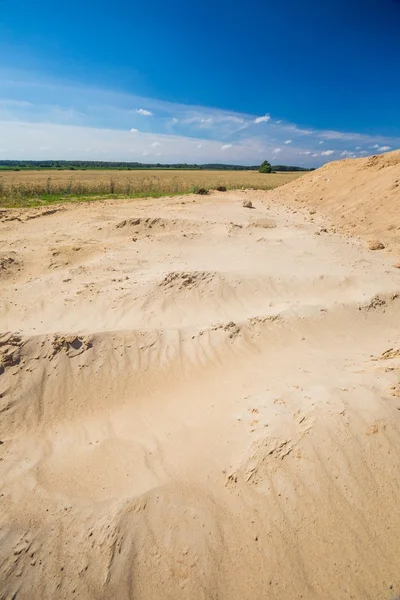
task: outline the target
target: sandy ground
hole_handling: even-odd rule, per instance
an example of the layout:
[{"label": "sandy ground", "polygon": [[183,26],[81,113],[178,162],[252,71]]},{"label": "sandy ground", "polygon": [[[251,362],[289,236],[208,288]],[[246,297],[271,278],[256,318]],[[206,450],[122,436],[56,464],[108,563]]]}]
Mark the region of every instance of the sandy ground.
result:
[{"label": "sandy ground", "polygon": [[[0,598],[159,600],[372,599],[390,599],[400,594],[400,473],[400,270],[393,267],[393,254],[369,251],[363,242],[340,235],[323,216],[277,202],[267,192],[238,192],[169,200],[115,201],[2,214],[0,257],[0,399],[1,421],[0,470]],[[242,208],[243,198],[253,201],[254,209]]]},{"label": "sandy ground", "polygon": [[384,244],[387,251],[395,254],[400,265],[400,150],[356,160],[350,159],[331,162],[320,169],[305,175],[288,185],[278,188],[269,195],[269,202],[284,202],[292,206],[302,205],[322,213],[337,226],[338,230],[350,235],[359,237],[366,242],[378,240]]}]

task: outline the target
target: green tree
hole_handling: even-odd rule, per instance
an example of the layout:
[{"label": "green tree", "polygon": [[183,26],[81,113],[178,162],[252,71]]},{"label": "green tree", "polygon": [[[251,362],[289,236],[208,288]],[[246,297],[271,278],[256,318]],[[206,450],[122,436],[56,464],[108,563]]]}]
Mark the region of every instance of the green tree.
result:
[{"label": "green tree", "polygon": [[271,165],[268,161],[265,160],[261,165],[259,168],[259,172],[262,173],[271,173],[272,170]]}]

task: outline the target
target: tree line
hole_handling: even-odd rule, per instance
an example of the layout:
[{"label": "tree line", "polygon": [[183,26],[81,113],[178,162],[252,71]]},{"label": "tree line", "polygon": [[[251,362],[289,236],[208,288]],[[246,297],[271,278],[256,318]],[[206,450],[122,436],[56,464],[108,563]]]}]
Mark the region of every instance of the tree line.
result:
[{"label": "tree line", "polygon": [[[222,171],[226,170],[245,171],[259,171],[260,165],[247,166],[241,165],[232,165],[215,163],[199,164],[175,163],[171,164],[130,162],[116,161],[79,161],[57,160],[43,160],[39,161],[33,160],[0,160],[0,169],[7,170],[38,170],[42,169],[65,170],[79,170],[92,169],[138,170],[144,169],[165,170],[215,170]],[[270,170],[275,172],[284,171],[304,171],[311,170],[300,167],[281,165],[273,165]]]}]

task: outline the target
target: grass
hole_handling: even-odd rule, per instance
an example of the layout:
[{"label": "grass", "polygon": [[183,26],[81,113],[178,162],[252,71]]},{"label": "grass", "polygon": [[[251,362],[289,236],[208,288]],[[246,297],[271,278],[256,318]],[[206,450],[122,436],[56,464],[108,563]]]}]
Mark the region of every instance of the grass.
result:
[{"label": "grass", "polygon": [[215,189],[221,186],[231,189],[246,188],[268,190],[299,177],[301,173],[284,173],[262,174],[251,171],[177,171],[172,173],[167,171],[102,171],[92,170],[71,172],[67,171],[44,171],[12,171],[0,173],[0,207],[8,208],[15,207],[30,207],[65,202],[90,201],[107,198],[134,198],[171,196],[197,192],[198,188]]}]

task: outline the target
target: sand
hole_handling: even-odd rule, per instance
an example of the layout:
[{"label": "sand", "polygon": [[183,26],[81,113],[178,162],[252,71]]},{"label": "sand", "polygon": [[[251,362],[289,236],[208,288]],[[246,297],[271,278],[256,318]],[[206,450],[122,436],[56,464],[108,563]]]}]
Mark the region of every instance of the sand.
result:
[{"label": "sand", "polygon": [[283,201],[292,206],[297,203],[304,205],[326,216],[341,232],[359,237],[368,244],[375,241],[381,241],[388,251],[400,256],[400,150],[382,154],[365,158],[334,161],[315,171],[305,175],[292,183],[276,189],[270,195],[270,201]]},{"label": "sand", "polygon": [[[24,211],[4,211],[0,217],[0,408],[1,412],[0,477],[0,599],[161,599],[221,600],[393,598],[400,594],[399,513],[400,475],[400,270],[393,267],[393,252],[369,250],[365,241],[340,234],[333,220],[298,203],[277,201],[276,193],[242,191],[171,199],[103,202]],[[253,209],[243,208],[243,200],[251,200]]]}]

